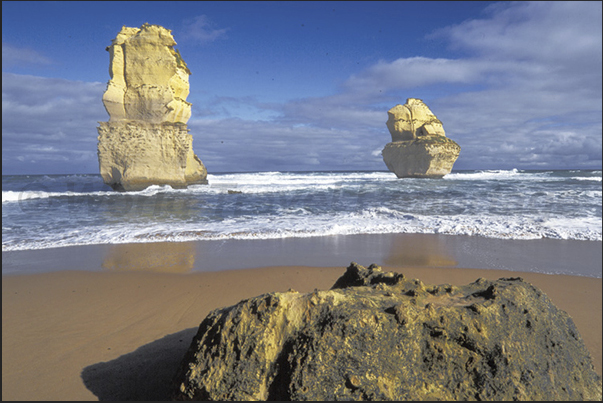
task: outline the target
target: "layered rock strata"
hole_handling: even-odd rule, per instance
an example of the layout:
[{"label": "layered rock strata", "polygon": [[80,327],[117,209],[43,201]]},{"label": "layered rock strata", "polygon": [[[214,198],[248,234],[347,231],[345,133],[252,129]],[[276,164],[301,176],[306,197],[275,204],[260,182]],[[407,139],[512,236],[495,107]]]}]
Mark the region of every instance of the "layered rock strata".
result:
[{"label": "layered rock strata", "polygon": [[189,69],[177,50],[172,47],[176,44],[170,30],[156,25],[145,24],[140,28],[123,27],[107,49],[110,54],[110,79],[103,97],[103,103],[110,117],[109,122],[99,122],[98,153],[100,172],[104,182],[117,190],[140,190],[152,185],[169,185],[176,188],[181,188],[191,184],[206,184],[207,172],[202,162],[193,152],[192,139],[186,124],[191,115],[191,104],[186,101],[189,91]]},{"label": "layered rock strata", "polygon": [[446,137],[442,123],[420,99],[409,98],[405,105],[397,105],[388,111],[388,120],[386,124],[392,137],[392,141],[386,145],[382,152],[383,159],[389,170],[395,173],[397,177],[440,178],[449,173],[460,152],[460,145]]},{"label": "layered rock strata", "polygon": [[201,324],[175,378],[175,400],[553,400],[601,400],[601,379],[594,370],[590,356],[571,318],[555,306],[542,291],[518,278],[503,278],[496,281],[481,279],[464,286],[441,285],[430,286],[396,273],[383,271],[375,265],[366,268],[352,263],[331,289],[304,294],[293,291],[265,294],[210,313]]}]

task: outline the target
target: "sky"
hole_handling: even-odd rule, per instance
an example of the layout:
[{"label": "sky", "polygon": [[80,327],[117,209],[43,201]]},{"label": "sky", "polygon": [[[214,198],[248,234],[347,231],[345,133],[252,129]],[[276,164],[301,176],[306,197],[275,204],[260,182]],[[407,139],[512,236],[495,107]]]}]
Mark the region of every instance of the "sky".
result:
[{"label": "sky", "polygon": [[109,78],[109,54],[105,49],[123,26],[138,27],[147,22],[171,29],[180,53],[192,72],[188,100],[192,105],[192,115],[188,123],[195,152],[210,172],[387,170],[380,151],[392,139],[385,124],[388,110],[410,98],[421,98],[442,122],[447,136],[462,147],[453,169],[602,169],[602,2],[432,2],[326,1],[278,2],[179,2],[175,1],[131,2],[49,2],[2,1],[2,174],[45,174],[98,173],[97,123],[109,119],[101,100]]}]

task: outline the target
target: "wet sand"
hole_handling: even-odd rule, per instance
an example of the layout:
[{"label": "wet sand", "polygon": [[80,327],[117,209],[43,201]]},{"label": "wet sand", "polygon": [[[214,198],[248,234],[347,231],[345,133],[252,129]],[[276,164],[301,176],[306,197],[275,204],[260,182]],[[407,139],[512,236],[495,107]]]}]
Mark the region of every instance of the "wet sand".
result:
[{"label": "wet sand", "polygon": [[[301,292],[330,288],[353,258],[335,267],[316,267],[293,265],[233,270],[197,271],[194,265],[203,258],[196,253],[191,266],[190,249],[180,244],[171,244],[172,248],[151,248],[147,244],[105,249],[91,248],[102,257],[101,267],[84,271],[66,263],[66,270],[24,275],[2,275],[2,400],[163,400],[167,398],[171,379],[199,324],[212,309],[235,304],[241,300],[267,292],[294,289]],[[466,284],[480,277],[495,279],[502,277],[519,276],[543,290],[557,306],[570,314],[592,356],[597,372],[602,373],[602,279],[598,278],[489,269],[457,268],[458,260],[454,256],[438,253],[440,249],[415,237],[406,239],[407,247],[386,245],[387,252],[380,256],[384,269],[397,271],[428,284]],[[316,252],[303,243],[291,244],[300,253],[311,255]],[[70,258],[90,264],[89,249],[80,248],[81,255]],[[263,259],[265,266],[272,258],[267,252]],[[518,252],[509,258],[521,260]],[[376,245],[380,238],[367,239]],[[368,265],[371,261],[359,260],[359,264]],[[221,251],[227,257],[231,249]],[[237,253],[232,259],[242,259]]]},{"label": "wet sand", "polygon": [[446,267],[488,269],[574,275],[602,278],[602,253],[601,242],[549,239],[521,240],[492,239],[480,237],[427,234],[355,234],[301,238],[237,240],[219,240],[175,243],[171,242],[80,246],[24,251],[2,251],[2,274],[28,274],[67,270],[94,271],[145,271],[180,273],[218,271],[277,266],[345,267],[352,261],[367,266],[373,263],[399,267]]}]

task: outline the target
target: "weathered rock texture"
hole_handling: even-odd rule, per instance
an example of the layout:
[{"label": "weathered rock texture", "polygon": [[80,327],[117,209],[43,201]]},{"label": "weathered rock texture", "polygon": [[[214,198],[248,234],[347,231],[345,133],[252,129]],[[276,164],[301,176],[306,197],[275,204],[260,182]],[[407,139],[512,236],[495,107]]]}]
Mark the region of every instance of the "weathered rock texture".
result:
[{"label": "weathered rock texture", "polygon": [[601,399],[601,379],[595,372],[590,357],[570,317],[555,307],[544,293],[519,278],[503,278],[493,282],[482,279],[461,287],[449,285],[428,286],[393,272],[385,273],[375,266],[366,269],[353,263],[330,290],[303,294],[292,291],[281,293],[275,292],[242,301],[234,306],[213,311],[201,324],[175,378],[175,398],[179,400],[352,400],[568,400]]},{"label": "weathered rock texture", "polygon": [[390,171],[394,172],[399,177],[439,178],[449,173],[460,152],[460,146],[455,142],[447,138],[441,122],[420,99],[409,98],[405,105],[397,105],[388,111],[388,120],[386,124],[392,137],[392,142],[387,144],[382,152],[384,161]]},{"label": "weathered rock texture", "polygon": [[117,190],[139,190],[151,185],[169,185],[179,189],[190,184],[207,183],[207,170],[192,150],[192,138],[186,125],[191,113],[191,104],[186,101],[189,91],[189,71],[178,51],[172,48],[176,44],[169,30],[157,25],[144,24],[141,28],[123,27],[107,49],[110,54],[110,79],[103,97],[103,102],[110,117],[109,122],[99,122],[98,151],[100,171],[104,181]]}]

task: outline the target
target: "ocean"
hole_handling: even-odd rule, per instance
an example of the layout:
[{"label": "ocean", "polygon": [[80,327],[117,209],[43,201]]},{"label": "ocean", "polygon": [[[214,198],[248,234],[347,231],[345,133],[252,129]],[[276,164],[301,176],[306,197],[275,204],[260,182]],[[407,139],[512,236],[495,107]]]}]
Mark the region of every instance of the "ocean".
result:
[{"label": "ocean", "polygon": [[455,171],[441,179],[396,178],[393,173],[382,171],[360,172],[261,172],[208,174],[209,185],[195,185],[185,189],[173,189],[168,186],[151,186],[142,191],[119,193],[104,184],[99,174],[2,176],[2,252],[38,250],[85,245],[230,240],[266,240],[373,234],[420,234],[459,235],[476,239],[504,239],[524,242],[541,239],[584,241],[602,246],[602,170],[511,170]]}]

